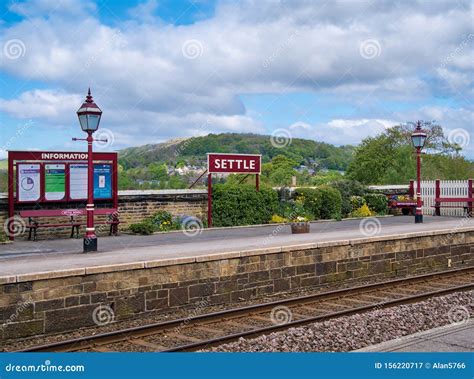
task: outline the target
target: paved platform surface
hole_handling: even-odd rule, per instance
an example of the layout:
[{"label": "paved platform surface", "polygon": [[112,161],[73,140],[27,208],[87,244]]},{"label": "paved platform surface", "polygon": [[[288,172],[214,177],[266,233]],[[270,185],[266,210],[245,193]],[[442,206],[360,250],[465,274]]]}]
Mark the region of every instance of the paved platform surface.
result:
[{"label": "paved platform surface", "polygon": [[362,349],[356,350],[356,352],[474,352],[474,321],[472,318],[469,322],[460,324],[453,324],[418,333],[367,347]]},{"label": "paved platform surface", "polygon": [[253,250],[258,249],[283,248],[297,245],[354,240],[366,238],[378,238],[403,236],[412,233],[428,234],[439,231],[454,232],[461,229],[474,231],[474,219],[438,217],[425,217],[424,224],[414,224],[414,217],[406,216],[373,219],[351,220],[336,222],[322,222],[312,223],[310,234],[291,235],[290,225],[273,225],[254,227],[214,229],[204,230],[199,235],[189,236],[182,232],[178,232],[145,236],[123,235],[115,237],[104,237],[99,239],[99,251],[95,253],[82,254],[82,239],[71,239],[28,241],[17,240],[12,244],[0,245],[0,277],[11,275],[20,275],[41,272],[47,272],[115,264],[122,264],[180,258],[199,257],[203,259],[212,254]]}]

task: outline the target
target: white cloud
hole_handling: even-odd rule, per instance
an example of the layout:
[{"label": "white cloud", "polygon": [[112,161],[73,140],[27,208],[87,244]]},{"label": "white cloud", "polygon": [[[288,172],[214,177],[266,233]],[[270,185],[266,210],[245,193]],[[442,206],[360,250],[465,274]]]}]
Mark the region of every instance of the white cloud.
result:
[{"label": "white cloud", "polygon": [[293,137],[306,138],[310,138],[318,141],[322,141],[338,145],[353,144],[357,144],[364,138],[378,134],[388,128],[397,125],[397,122],[393,120],[375,119],[335,119],[325,123],[321,123],[313,125],[303,122],[296,122],[288,127]]},{"label": "white cloud", "polygon": [[[433,93],[470,96],[472,92],[472,31],[472,3],[468,1],[410,2],[375,2],[337,1],[320,4],[312,2],[270,2],[250,1],[242,3],[223,2],[218,5],[214,17],[188,25],[169,25],[151,15],[160,11],[154,0],[143,3],[128,12],[135,18],[111,26],[100,22],[97,13],[101,11],[91,2],[39,0],[12,4],[10,10],[27,17],[15,24],[1,29],[0,47],[13,38],[21,40],[26,48],[23,56],[13,60],[3,56],[0,62],[0,70],[18,78],[18,91],[25,81],[34,80],[48,83],[55,88],[21,92],[16,98],[0,100],[0,110],[19,118],[41,118],[54,125],[72,121],[89,84],[98,103],[104,110],[104,121],[126,141],[161,139],[201,131],[201,125],[211,119],[210,131],[260,132],[264,128],[249,116],[238,95],[283,92],[310,91],[335,94],[361,108],[378,99],[420,99]],[[353,120],[338,119],[312,127],[315,138],[334,143],[356,143],[364,136],[384,129],[398,115],[391,111],[372,115],[355,115]],[[380,46],[380,53],[371,60],[360,55],[361,40],[375,39]],[[183,43],[196,39],[202,46],[202,53],[195,59],[187,59],[182,52]],[[295,131],[308,129],[302,123]]]}]

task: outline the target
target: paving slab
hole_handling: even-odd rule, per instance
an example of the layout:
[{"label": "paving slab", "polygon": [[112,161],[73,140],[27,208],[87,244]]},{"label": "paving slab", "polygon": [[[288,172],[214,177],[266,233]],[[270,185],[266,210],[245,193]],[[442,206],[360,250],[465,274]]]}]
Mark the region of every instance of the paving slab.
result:
[{"label": "paving slab", "polygon": [[369,240],[387,238],[394,239],[412,236],[439,233],[453,233],[460,230],[474,230],[474,219],[439,217],[425,217],[424,224],[414,224],[413,217],[379,217],[375,222],[377,232],[369,235],[365,232],[360,220],[348,220],[337,222],[312,222],[310,234],[291,234],[290,225],[280,226],[270,225],[253,227],[225,228],[204,230],[199,234],[190,236],[182,232],[165,233],[148,236],[126,235],[99,238],[99,252],[82,254],[82,239],[68,239],[29,241],[16,241],[12,244],[0,245],[0,277],[86,268],[92,273],[95,266],[123,265],[149,262],[146,267],[159,266],[158,260],[182,259],[187,263],[191,258],[205,261],[207,256],[217,259],[216,253],[228,253],[227,258],[235,257],[236,253],[245,256],[301,248],[300,245],[306,245],[306,248],[334,244],[347,245]]}]

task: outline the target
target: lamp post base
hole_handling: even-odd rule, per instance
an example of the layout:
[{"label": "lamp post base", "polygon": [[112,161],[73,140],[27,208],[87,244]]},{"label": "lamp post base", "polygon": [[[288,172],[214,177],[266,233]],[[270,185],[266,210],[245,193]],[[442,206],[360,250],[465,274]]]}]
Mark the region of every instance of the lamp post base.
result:
[{"label": "lamp post base", "polygon": [[84,237],[83,242],[83,252],[85,253],[89,252],[93,252],[97,251],[98,244],[98,240],[95,235],[94,237]]},{"label": "lamp post base", "polygon": [[421,214],[415,214],[415,223],[423,223],[423,215]]}]

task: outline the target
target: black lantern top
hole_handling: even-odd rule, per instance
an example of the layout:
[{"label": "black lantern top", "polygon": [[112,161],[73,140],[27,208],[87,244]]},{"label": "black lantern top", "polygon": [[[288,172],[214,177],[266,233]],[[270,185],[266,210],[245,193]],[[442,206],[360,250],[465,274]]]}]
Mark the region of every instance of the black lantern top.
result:
[{"label": "black lantern top", "polygon": [[88,94],[85,101],[81,106],[77,113],[82,130],[88,133],[93,133],[98,129],[102,113],[101,109],[97,105],[93,100],[90,89],[89,87]]}]

